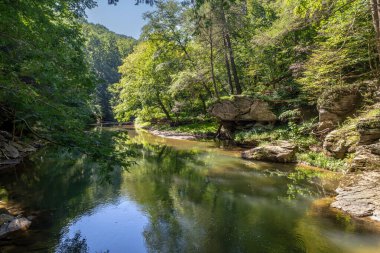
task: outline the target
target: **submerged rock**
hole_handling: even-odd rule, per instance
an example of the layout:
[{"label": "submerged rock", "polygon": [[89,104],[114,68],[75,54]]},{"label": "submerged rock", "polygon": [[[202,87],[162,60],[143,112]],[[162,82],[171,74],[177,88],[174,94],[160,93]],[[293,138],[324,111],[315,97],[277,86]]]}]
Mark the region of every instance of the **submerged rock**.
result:
[{"label": "submerged rock", "polygon": [[276,162],[293,162],[296,160],[295,155],[296,151],[296,147],[293,143],[285,141],[277,141],[271,143],[242,152],[242,158],[246,159],[255,160],[267,161]]},{"label": "submerged rock", "polygon": [[345,184],[336,190],[337,194],[335,201],[331,205],[331,207],[337,208],[352,215],[356,217],[368,217],[375,220],[380,221],[380,171],[373,171],[369,172],[364,172],[361,174],[350,174],[346,179]]},{"label": "submerged rock", "polygon": [[20,230],[24,231],[28,229],[30,227],[31,223],[31,221],[26,218],[14,218],[8,225],[8,231],[11,232]]}]

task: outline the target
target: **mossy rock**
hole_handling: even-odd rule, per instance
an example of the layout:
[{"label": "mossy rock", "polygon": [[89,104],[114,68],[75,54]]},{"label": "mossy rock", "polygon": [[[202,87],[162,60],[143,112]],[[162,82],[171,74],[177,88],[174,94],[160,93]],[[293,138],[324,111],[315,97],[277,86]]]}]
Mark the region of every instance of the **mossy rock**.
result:
[{"label": "mossy rock", "polygon": [[356,130],[355,125],[350,125],[350,126],[335,130],[329,133],[324,140],[323,147],[326,152],[336,158],[340,158],[341,159],[345,157],[349,153],[353,153],[355,151],[360,139],[360,134]]}]

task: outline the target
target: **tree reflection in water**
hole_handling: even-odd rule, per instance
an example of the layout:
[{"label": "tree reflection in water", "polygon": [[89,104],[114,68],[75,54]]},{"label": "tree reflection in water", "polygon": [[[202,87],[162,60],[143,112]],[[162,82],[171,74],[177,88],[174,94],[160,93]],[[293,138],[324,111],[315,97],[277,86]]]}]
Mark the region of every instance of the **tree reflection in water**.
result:
[{"label": "tree reflection in water", "polygon": [[89,248],[87,244],[86,239],[82,237],[79,231],[77,232],[76,232],[73,238],[65,238],[62,243],[58,246],[56,252],[59,253],[87,253],[89,252]]},{"label": "tree reflection in water", "polygon": [[[191,147],[184,149],[177,149],[161,143],[151,144],[150,139],[131,138],[125,133],[119,133],[113,137],[107,152],[114,152],[108,164],[88,156],[59,148],[50,148],[33,156],[25,168],[0,178],[1,194],[9,198],[35,210],[48,210],[51,214],[50,218],[36,229],[36,233],[31,229],[28,234],[35,236],[35,244],[44,243],[43,247],[54,249],[61,253],[94,251],[99,250],[96,246],[87,244],[103,240],[104,234],[97,238],[92,237],[88,234],[77,234],[72,238],[61,238],[62,232],[78,221],[91,220],[99,212],[105,212],[100,206],[109,206],[108,211],[120,206],[119,201],[132,201],[137,207],[137,214],[146,217],[139,233],[133,236],[143,242],[143,252],[271,252],[344,252],[326,237],[324,228],[311,216],[307,214],[312,200],[324,195],[325,186],[318,178],[318,173],[310,173],[291,168],[269,168],[253,167],[238,158],[214,152],[205,152],[196,147],[192,148],[190,142],[183,142]],[[102,226],[93,222],[93,227],[86,223],[81,231],[94,229],[111,231],[111,237],[116,228],[107,220],[116,214],[111,212],[103,220]],[[129,213],[119,215],[116,221],[120,224],[119,234],[127,234],[137,230],[123,226],[132,218]],[[120,240],[120,246],[131,246],[136,242]],[[20,252],[19,248],[15,248],[5,252]],[[338,232],[345,228],[334,227]],[[136,163],[130,163],[131,157]],[[31,249],[41,245],[32,245]],[[107,248],[112,249],[106,241]]]}]

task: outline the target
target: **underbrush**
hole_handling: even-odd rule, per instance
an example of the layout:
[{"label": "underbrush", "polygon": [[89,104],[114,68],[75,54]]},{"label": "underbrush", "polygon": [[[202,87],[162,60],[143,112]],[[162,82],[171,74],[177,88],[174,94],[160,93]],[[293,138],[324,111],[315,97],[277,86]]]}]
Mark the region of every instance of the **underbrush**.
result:
[{"label": "underbrush", "polygon": [[297,123],[289,122],[288,125],[277,126],[272,129],[266,126],[252,128],[252,129],[236,133],[234,140],[239,143],[245,143],[254,142],[259,143],[272,141],[277,140],[288,140],[294,142],[301,149],[306,149],[313,145],[317,145],[318,141],[315,137],[311,135],[312,129],[314,123],[313,121],[309,121],[299,125],[295,124]]},{"label": "underbrush", "polygon": [[198,123],[194,123],[183,125],[178,126],[171,128],[173,131],[180,132],[195,134],[201,134],[216,133],[218,129],[218,124],[215,122],[196,122]]},{"label": "underbrush", "polygon": [[345,169],[346,165],[345,161],[331,157],[328,156],[321,152],[317,152],[309,151],[310,152],[302,153],[298,153],[297,156],[297,161],[313,166],[334,171],[341,171]]}]

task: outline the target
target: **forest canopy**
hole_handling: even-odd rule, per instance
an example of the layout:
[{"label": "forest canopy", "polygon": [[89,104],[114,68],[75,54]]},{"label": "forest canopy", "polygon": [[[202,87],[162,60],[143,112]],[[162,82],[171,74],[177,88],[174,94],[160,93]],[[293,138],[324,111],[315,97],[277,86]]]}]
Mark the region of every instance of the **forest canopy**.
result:
[{"label": "forest canopy", "polygon": [[[209,118],[208,109],[211,104],[234,95],[245,95],[269,101],[278,101],[299,106],[316,105],[326,90],[364,88],[365,92],[372,92],[378,76],[380,39],[379,5],[377,0],[286,0],[247,0],[214,0],[180,1],[171,0],[139,2],[156,5],[145,16],[146,22],[139,40],[110,32],[104,26],[85,23],[85,10],[96,6],[96,0],[49,0],[39,1],[23,0],[13,1],[7,0],[0,4],[1,23],[0,30],[0,90],[1,127],[20,136],[26,130],[61,143],[70,143],[92,123],[108,120],[129,121],[137,117],[140,121],[195,119]],[[118,1],[108,1],[110,5]]]},{"label": "forest canopy", "polygon": [[83,138],[84,131],[89,128],[89,124],[106,119],[113,119],[108,101],[110,96],[107,90],[108,85],[119,81],[119,74],[116,69],[121,63],[121,59],[129,54],[135,42],[133,38],[113,33],[101,26],[85,23],[85,9],[95,7],[97,2],[89,0],[47,0],[41,1],[19,0],[17,1],[1,1],[0,6],[0,125],[2,130],[6,130],[19,137],[26,133],[30,133],[51,142],[67,146],[80,147],[92,142],[91,138]]},{"label": "forest canopy", "polygon": [[123,64],[119,69],[122,79],[111,88],[114,95],[114,110],[117,120],[126,121],[133,117],[137,117],[144,121],[160,118],[199,117],[206,115],[208,106],[219,99],[233,95],[243,94],[271,101],[287,101],[307,105],[315,105],[324,91],[332,89],[352,89],[377,78],[379,65],[376,23],[377,5],[370,5],[374,1],[362,0],[317,1],[301,0],[274,1],[258,0],[238,1],[220,0],[213,0],[189,2],[168,0],[156,2],[155,9],[145,15],[147,22],[142,35],[132,54],[126,57]]}]

